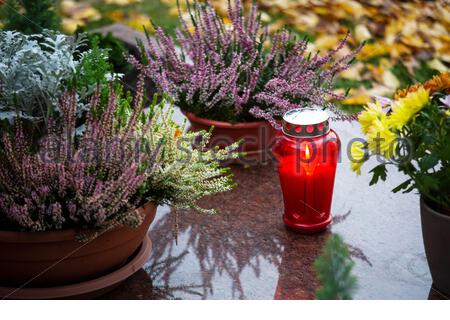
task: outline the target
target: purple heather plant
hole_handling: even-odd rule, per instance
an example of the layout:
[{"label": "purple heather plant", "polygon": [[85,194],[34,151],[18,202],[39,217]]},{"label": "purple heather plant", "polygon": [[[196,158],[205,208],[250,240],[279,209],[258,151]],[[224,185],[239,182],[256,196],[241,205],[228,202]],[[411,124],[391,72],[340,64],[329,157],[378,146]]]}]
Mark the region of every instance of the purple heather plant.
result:
[{"label": "purple heather plant", "polygon": [[153,155],[157,154],[157,150],[143,152],[137,142],[146,129],[141,128],[137,131],[137,120],[142,108],[142,99],[135,99],[134,110],[127,123],[117,127],[114,117],[119,102],[111,88],[107,103],[101,104],[99,91],[92,96],[91,111],[88,113],[85,132],[82,137],[75,136],[76,124],[76,96],[74,92],[64,94],[60,103],[62,118],[48,122],[47,134],[41,141],[38,151],[32,148],[31,140],[19,120],[12,133],[3,134],[0,145],[0,227],[27,231],[39,231],[72,228],[108,228],[119,223],[132,226],[140,225],[141,217],[134,209],[144,201],[139,195],[139,188],[155,166]]},{"label": "purple heather plant", "polygon": [[256,4],[252,5],[249,14],[245,17],[243,3],[239,0],[229,2],[227,15],[231,25],[226,24],[207,0],[205,4],[186,1],[191,19],[190,24],[179,15],[181,25],[174,40],[158,26],[156,30],[156,41],[148,39],[148,47],[143,57],[144,65],[130,56],[130,62],[145,72],[156,84],[159,91],[170,93],[181,109],[209,119],[236,122],[254,121],[258,118],[264,118],[277,127],[276,119],[280,118],[287,110],[315,105],[336,109],[329,101],[333,99],[340,99],[344,96],[333,93],[332,88],[333,80],[338,73],[348,68],[361,47],[340,58],[336,58],[337,54],[347,42],[348,34],[342,39],[337,48],[324,55],[314,54],[307,54],[308,40],[304,39],[299,41],[287,30],[279,31],[272,36],[262,24]]}]

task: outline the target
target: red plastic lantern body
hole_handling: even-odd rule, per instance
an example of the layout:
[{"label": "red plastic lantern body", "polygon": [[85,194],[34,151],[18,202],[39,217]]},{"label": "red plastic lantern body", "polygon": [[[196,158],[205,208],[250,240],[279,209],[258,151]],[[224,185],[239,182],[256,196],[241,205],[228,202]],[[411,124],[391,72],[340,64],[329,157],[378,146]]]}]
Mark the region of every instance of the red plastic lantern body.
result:
[{"label": "red plastic lantern body", "polygon": [[324,230],[331,223],[331,206],[336,168],[339,156],[340,142],[338,135],[329,128],[329,116],[325,111],[305,108],[291,110],[283,116],[283,133],[273,150],[278,160],[279,173],[284,202],[284,212],[283,219],[285,224],[290,228],[303,233],[312,233]]}]

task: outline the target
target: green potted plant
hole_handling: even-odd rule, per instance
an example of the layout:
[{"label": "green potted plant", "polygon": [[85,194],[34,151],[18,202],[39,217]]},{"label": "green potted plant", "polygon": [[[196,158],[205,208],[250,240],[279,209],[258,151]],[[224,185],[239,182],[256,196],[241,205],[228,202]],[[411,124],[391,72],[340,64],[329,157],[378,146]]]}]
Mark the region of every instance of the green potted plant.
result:
[{"label": "green potted plant", "polygon": [[271,36],[262,23],[255,3],[246,17],[244,8],[241,1],[237,0],[228,4],[228,18],[222,19],[208,1],[204,4],[187,1],[191,22],[184,21],[180,12],[181,27],[176,33],[176,39],[172,39],[162,28],[156,27],[156,41],[149,39],[142,64],[130,57],[130,62],[139,69],[144,70],[155,83],[159,91],[169,93],[190,121],[193,131],[214,127],[213,145],[226,145],[244,139],[239,151],[245,151],[250,158],[267,152],[279,126],[277,121],[287,110],[308,106],[334,107],[328,100],[343,98],[332,91],[333,78],[347,68],[359,50],[336,57],[347,41],[347,35],[340,43],[336,49],[324,55],[307,53],[308,43],[306,39],[299,41],[285,29]]},{"label": "green potted plant", "polygon": [[[210,134],[206,132],[199,134],[187,133],[172,120],[173,108],[166,97],[154,100],[150,105],[144,103],[144,75],[140,76],[135,96],[123,93],[123,87],[110,81],[99,66],[104,62],[101,52],[83,54],[77,63],[73,63],[73,50],[66,50],[67,37],[60,35],[40,43],[15,32],[2,32],[2,45],[18,42],[16,61],[10,52],[2,52],[9,60],[2,56],[2,129],[0,137],[0,232],[0,296],[5,297],[50,298],[76,295],[104,289],[125,279],[145,263],[152,247],[146,235],[159,203],[169,203],[174,206],[200,209],[195,202],[205,195],[229,190],[232,186],[231,178],[226,169],[220,168],[219,162],[235,155],[236,144],[224,150],[205,150]],[[13,84],[14,75],[20,75],[20,84]],[[22,62],[37,69],[23,69]],[[36,89],[24,92],[23,86]],[[101,81],[88,82],[100,76]],[[49,68],[42,62],[52,62]],[[40,127],[38,136],[34,126]],[[51,75],[44,74],[50,67]],[[25,56],[34,58],[28,61]]]},{"label": "green potted plant", "polygon": [[[7,0],[0,8],[0,17],[2,24],[2,29],[12,31],[19,32],[27,35],[36,34],[46,34],[51,30],[56,32],[65,31],[65,33],[71,33],[64,26],[64,19],[61,19],[61,14],[60,1],[52,0],[43,0],[38,2],[31,0]],[[81,53],[92,49],[101,48],[103,52],[107,52],[108,55],[105,61],[110,65],[107,67],[117,74],[121,74],[123,83],[133,89],[136,83],[137,73],[126,60],[126,56],[130,53],[138,55],[138,53],[126,47],[124,42],[115,37],[112,33],[102,33],[92,30],[95,25],[87,27],[79,26],[73,32],[77,38],[83,39],[77,49]]]},{"label": "green potted plant", "polygon": [[359,120],[363,132],[367,138],[367,142],[357,141],[351,145],[351,168],[359,174],[363,163],[371,156],[378,157],[382,162],[370,171],[374,176],[369,184],[374,184],[380,179],[385,180],[387,176],[386,166],[391,164],[395,166],[408,177],[406,181],[393,189],[394,193],[399,191],[408,192],[416,190],[421,194],[421,216],[423,237],[426,255],[435,287],[446,294],[450,294],[450,255],[450,193],[450,73],[446,72],[434,77],[422,84],[418,84],[398,92],[393,102],[382,98],[384,105],[379,101],[369,104],[359,116]]},{"label": "green potted plant", "polygon": [[[113,72],[108,61],[108,51],[95,46],[88,50],[82,50],[86,43],[86,38],[83,34],[78,37],[67,36],[55,31],[44,30],[38,34],[27,35],[14,31],[0,31],[0,85],[2,89],[0,93],[0,122],[10,124],[14,123],[18,118],[25,122],[27,127],[33,127],[38,135],[47,124],[49,119],[60,112],[58,102],[64,91],[71,90],[76,91],[77,119],[77,124],[81,126],[82,119],[89,107],[89,98],[98,87],[105,87],[110,80],[116,79],[121,76]],[[83,127],[79,127],[80,132]]]},{"label": "green potted plant", "polygon": [[[198,208],[196,201],[205,195],[229,190],[232,186],[230,175],[219,165],[219,161],[235,155],[229,150],[205,150],[192,144],[197,140],[197,135],[183,134],[182,130],[171,118],[172,106],[166,114],[165,100],[144,110],[142,106],[142,85],[135,101],[130,107],[130,98],[121,98],[112,91],[104,104],[98,93],[94,96],[83,135],[75,136],[76,102],[75,93],[67,93],[61,99],[61,117],[58,122],[51,120],[38,146],[34,146],[31,137],[25,132],[21,122],[17,121],[12,132],[4,134],[0,147],[1,168],[0,173],[0,247],[2,254],[0,261],[0,291],[2,296],[23,297],[62,297],[103,289],[130,275],[142,266],[148,258],[151,247],[146,237],[147,230],[155,215],[157,205],[166,202],[178,207]],[[122,266],[141,247],[138,266],[135,260]]]}]

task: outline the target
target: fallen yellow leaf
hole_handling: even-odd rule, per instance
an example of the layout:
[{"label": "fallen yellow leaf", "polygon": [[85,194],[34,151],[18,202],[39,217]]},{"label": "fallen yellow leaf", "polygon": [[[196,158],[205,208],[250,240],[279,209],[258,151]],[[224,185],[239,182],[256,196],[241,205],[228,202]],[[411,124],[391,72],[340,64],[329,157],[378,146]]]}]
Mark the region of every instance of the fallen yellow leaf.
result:
[{"label": "fallen yellow leaf", "polygon": [[67,33],[71,34],[74,33],[79,26],[83,26],[85,25],[84,21],[78,19],[66,18],[62,18],[61,21],[61,27],[64,32]]},{"label": "fallen yellow leaf", "polygon": [[396,89],[400,86],[400,82],[390,70],[386,70],[382,75],[382,84],[389,88]]},{"label": "fallen yellow leaf", "polygon": [[141,13],[137,12],[131,12],[128,14],[127,21],[127,25],[135,29],[143,31],[145,27],[148,32],[153,32],[155,31],[149,17]]},{"label": "fallen yellow leaf", "polygon": [[335,35],[324,35],[318,38],[317,38],[314,44],[316,48],[322,51],[329,50],[332,48],[334,48],[339,42],[339,38]]},{"label": "fallen yellow leaf", "polygon": [[445,66],[439,59],[435,58],[434,59],[428,62],[427,65],[431,68],[436,70],[442,73],[449,71],[450,69]]},{"label": "fallen yellow leaf", "polygon": [[355,27],[355,37],[358,42],[362,42],[371,38],[372,36],[370,32],[366,26],[361,24],[360,24]]}]

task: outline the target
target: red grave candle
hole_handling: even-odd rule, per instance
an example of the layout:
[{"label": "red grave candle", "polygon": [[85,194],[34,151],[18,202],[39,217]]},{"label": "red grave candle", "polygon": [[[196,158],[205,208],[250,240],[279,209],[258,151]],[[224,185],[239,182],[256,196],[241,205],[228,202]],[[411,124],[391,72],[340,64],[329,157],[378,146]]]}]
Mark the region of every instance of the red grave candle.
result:
[{"label": "red grave candle", "polygon": [[324,230],[332,222],[330,213],[336,168],[339,155],[340,143],[338,135],[329,127],[329,116],[325,111],[308,108],[289,110],[283,117],[283,134],[273,149],[274,153],[278,160],[279,175],[284,201],[284,212],[283,219],[285,224],[292,229],[305,233],[312,233]]}]

